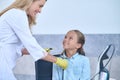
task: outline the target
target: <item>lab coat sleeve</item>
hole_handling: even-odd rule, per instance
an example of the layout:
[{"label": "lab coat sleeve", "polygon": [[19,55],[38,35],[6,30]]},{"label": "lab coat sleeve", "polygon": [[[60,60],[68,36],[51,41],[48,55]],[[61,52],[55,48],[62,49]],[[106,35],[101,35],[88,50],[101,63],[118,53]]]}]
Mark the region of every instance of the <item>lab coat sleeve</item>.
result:
[{"label": "lab coat sleeve", "polygon": [[28,19],[25,11],[17,9],[12,9],[9,13],[7,17],[8,17],[6,20],[6,21],[10,26],[11,28],[19,39],[20,39],[23,44],[26,49],[27,47],[27,49],[30,54],[35,60],[35,61],[46,56],[47,54],[45,50],[38,44],[36,40],[32,35],[29,28]]},{"label": "lab coat sleeve", "polygon": [[22,43],[21,45],[17,46],[17,54],[20,56],[22,56],[22,52],[21,51],[24,47]]}]

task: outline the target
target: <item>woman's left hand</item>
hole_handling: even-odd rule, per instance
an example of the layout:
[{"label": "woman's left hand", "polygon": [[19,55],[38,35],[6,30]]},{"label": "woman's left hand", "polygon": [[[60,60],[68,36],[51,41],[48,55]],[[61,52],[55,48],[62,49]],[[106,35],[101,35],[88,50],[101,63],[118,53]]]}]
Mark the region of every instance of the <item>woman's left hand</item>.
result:
[{"label": "woman's left hand", "polygon": [[24,48],[21,50],[22,54],[23,55],[29,55],[29,53],[26,48]]}]

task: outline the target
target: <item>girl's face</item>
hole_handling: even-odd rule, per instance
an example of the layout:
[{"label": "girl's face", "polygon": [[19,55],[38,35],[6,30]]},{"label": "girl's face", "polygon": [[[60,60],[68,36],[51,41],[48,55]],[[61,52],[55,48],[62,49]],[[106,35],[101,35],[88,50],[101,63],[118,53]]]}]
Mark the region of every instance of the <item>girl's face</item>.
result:
[{"label": "girl's face", "polygon": [[66,50],[78,50],[76,49],[80,48],[80,44],[77,42],[78,38],[76,33],[73,31],[69,31],[65,36],[64,40],[63,41],[63,48]]},{"label": "girl's face", "polygon": [[27,11],[27,14],[30,16],[35,17],[37,13],[40,13],[42,8],[44,5],[46,1],[47,0],[37,0],[33,2]]}]

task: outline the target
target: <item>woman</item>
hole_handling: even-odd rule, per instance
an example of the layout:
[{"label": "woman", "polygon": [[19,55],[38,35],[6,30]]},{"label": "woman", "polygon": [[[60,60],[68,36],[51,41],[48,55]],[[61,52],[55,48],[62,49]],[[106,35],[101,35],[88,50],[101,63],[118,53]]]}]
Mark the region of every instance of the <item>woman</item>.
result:
[{"label": "woman", "polygon": [[85,53],[83,49],[83,44],[84,46],[85,40],[84,35],[78,30],[72,30],[70,31],[66,34],[64,39],[63,42],[63,46],[64,50],[62,55],[61,56],[62,58],[66,58],[68,61],[69,65],[66,70],[61,69],[59,66],[55,65],[53,67],[53,80],[90,80],[90,65],[89,60],[85,55]]},{"label": "woman", "polygon": [[[31,26],[35,24],[35,22],[36,14],[40,13],[42,8],[44,5],[46,1],[47,0],[16,0],[16,1],[0,13],[0,80],[16,80],[12,71],[16,63],[16,60],[22,55],[21,50],[24,50],[25,47],[27,50],[34,59],[36,62],[38,59],[42,59],[51,62],[55,63],[65,69],[67,66],[67,61],[60,58],[57,58],[49,54],[40,46],[32,35],[30,30]],[[20,46],[23,45],[22,47]],[[64,64],[61,63],[63,62]]]}]

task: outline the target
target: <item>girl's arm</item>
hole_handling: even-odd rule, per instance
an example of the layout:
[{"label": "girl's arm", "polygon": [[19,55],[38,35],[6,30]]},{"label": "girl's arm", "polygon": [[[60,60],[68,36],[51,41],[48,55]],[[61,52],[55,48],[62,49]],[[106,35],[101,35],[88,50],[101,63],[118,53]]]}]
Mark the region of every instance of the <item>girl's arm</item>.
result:
[{"label": "girl's arm", "polygon": [[87,57],[84,61],[83,66],[84,64],[82,76],[80,79],[83,80],[90,80],[90,63],[88,58]]}]

